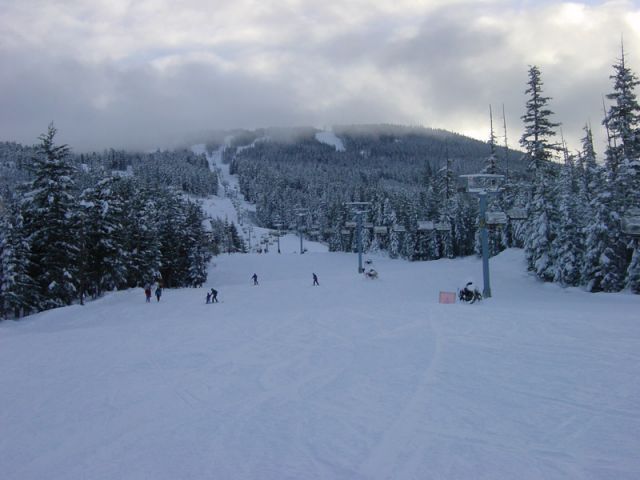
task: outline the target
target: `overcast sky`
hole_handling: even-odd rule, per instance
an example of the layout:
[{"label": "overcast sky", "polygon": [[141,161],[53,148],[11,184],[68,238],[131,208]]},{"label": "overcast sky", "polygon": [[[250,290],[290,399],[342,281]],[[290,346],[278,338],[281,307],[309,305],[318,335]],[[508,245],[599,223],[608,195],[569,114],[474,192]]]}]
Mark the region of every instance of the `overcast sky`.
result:
[{"label": "overcast sky", "polygon": [[611,91],[611,66],[620,55],[620,40],[623,35],[628,65],[640,75],[640,2],[628,0],[603,1],[423,0],[0,0],[0,139],[32,144],[53,120],[59,131],[59,140],[70,144],[77,151],[109,147],[148,148],[168,146],[193,134],[214,129],[365,123],[393,123],[445,128],[486,140],[489,134],[488,104],[492,104],[502,134],[502,103],[505,107],[510,144],[515,145],[521,133],[528,65],[539,65],[547,94],[552,97],[551,107],[572,147],[577,148],[582,126],[589,120],[601,142],[602,95]]}]

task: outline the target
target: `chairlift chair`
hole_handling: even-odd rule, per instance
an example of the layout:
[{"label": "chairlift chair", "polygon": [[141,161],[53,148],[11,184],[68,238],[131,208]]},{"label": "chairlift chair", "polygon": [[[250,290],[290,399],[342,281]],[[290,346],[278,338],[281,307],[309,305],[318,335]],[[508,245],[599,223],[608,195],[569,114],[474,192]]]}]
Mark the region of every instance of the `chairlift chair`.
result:
[{"label": "chairlift chair", "polygon": [[502,189],[502,185],[504,181],[504,175],[479,173],[480,174],[473,174],[461,175],[461,177],[465,179],[467,183],[467,187],[466,191],[469,193],[497,193]]},{"label": "chairlift chair", "polygon": [[418,226],[418,231],[431,231],[435,229],[435,226],[433,221],[419,221],[417,222]]},{"label": "chairlift chair", "polygon": [[499,226],[507,224],[507,216],[504,212],[500,211],[487,211],[485,215],[487,225],[494,226]]},{"label": "chairlift chair", "polygon": [[509,209],[507,212],[507,216],[512,220],[523,220],[527,218],[526,209],[525,209],[521,207],[516,207]]},{"label": "chairlift chair", "polygon": [[627,235],[636,238],[640,238],[640,208],[634,208],[630,208],[622,218],[622,222],[621,227],[622,232]]},{"label": "chairlift chair", "polygon": [[443,222],[436,222],[435,225],[435,229],[440,232],[447,232],[451,231],[451,226],[450,222],[446,221],[441,221]]}]

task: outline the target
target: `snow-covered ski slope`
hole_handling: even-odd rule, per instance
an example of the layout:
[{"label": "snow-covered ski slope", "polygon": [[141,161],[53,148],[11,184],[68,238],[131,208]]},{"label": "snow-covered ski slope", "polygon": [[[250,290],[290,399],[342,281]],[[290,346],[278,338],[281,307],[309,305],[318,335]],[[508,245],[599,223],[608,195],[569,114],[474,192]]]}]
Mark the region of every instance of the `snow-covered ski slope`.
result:
[{"label": "snow-covered ski slope", "polygon": [[[453,290],[468,278],[481,279],[481,263],[474,258],[419,263],[373,258],[381,278],[370,281],[357,274],[357,255],[338,253],[224,255],[216,258],[206,286],[218,288],[221,304],[205,305],[205,289],[166,290],[160,303],[145,304],[142,290],[117,292],[91,303],[42,313],[18,322],[0,322],[0,479],[47,479],[553,479],[638,479],[640,470],[640,297],[628,294],[592,294],[538,282],[525,273],[522,251],[510,250],[491,260],[494,297],[477,305],[438,305],[438,290]],[[312,287],[312,271],[319,275],[320,287]],[[252,286],[251,274],[259,275],[260,286]]]}]

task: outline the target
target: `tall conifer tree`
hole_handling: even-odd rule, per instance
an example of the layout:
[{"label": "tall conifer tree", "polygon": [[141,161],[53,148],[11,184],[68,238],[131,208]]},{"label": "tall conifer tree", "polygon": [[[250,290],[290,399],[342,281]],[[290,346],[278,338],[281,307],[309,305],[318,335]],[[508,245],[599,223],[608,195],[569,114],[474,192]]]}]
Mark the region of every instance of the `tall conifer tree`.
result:
[{"label": "tall conifer tree", "polygon": [[38,293],[43,299],[39,308],[44,309],[67,305],[71,304],[77,293],[77,259],[79,251],[75,218],[77,204],[74,194],[74,169],[69,158],[69,147],[65,145],[54,145],[56,130],[51,123],[47,132],[39,137],[38,153],[32,165],[34,177],[23,197],[23,215],[30,245],[32,266],[30,276],[38,283]]},{"label": "tall conifer tree", "polygon": [[554,226],[555,215],[553,203],[553,181],[550,164],[558,147],[552,140],[556,133],[555,129],[560,124],[552,122],[550,118],[553,113],[548,107],[550,97],[544,96],[542,89],[543,84],[539,68],[533,65],[529,70],[529,76],[528,87],[525,92],[529,97],[526,103],[526,111],[522,118],[525,130],[520,140],[520,145],[525,149],[528,167],[532,177],[532,192],[527,207],[527,234],[525,246],[527,260],[529,269],[535,272],[538,277],[547,281],[554,280],[554,262],[551,245],[555,237]]}]

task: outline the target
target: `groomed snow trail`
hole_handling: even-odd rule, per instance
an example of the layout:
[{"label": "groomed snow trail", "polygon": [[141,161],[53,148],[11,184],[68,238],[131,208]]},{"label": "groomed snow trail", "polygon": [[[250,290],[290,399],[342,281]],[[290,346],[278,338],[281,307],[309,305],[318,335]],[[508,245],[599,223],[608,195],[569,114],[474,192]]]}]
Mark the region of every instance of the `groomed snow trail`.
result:
[{"label": "groomed snow trail", "polygon": [[[7,479],[325,479],[568,479],[640,479],[640,307],[640,297],[627,294],[592,294],[537,282],[525,273],[522,251],[508,251],[491,260],[494,297],[477,305],[438,305],[438,290],[455,290],[467,277],[481,278],[481,263],[474,258],[418,263],[373,258],[381,279],[372,282],[356,274],[356,255],[336,253],[220,255],[214,261],[206,287],[219,289],[220,304],[205,305],[205,289],[166,290],[160,303],[145,304],[142,290],[118,292],[92,303],[42,313],[17,322],[0,322],[0,478]],[[320,287],[312,287],[312,271],[319,275]],[[261,284],[253,287],[250,277],[255,271]]]}]

